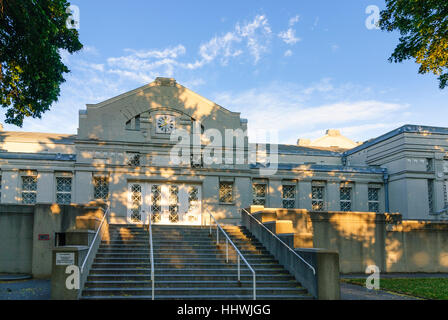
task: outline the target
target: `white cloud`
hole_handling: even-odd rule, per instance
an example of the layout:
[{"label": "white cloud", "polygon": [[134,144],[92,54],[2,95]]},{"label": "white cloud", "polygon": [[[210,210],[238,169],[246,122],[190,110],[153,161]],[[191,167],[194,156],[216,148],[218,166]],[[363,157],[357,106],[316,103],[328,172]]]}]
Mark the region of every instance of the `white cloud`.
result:
[{"label": "white cloud", "polygon": [[[295,85],[279,84],[274,84],[264,88],[252,89],[237,93],[224,92],[216,94],[215,99],[217,103],[235,111],[241,111],[244,118],[248,118],[249,137],[254,137],[256,132],[267,128],[278,130],[281,143],[290,143],[295,144],[298,137],[316,138],[324,134],[326,128],[343,128],[348,133],[357,135],[352,138],[360,140],[375,136],[382,128],[393,126],[387,119],[394,119],[395,123],[405,122],[405,117],[402,112],[408,108],[406,104],[393,103],[371,99],[363,99],[359,97],[353,100],[337,99],[328,102],[314,103],[310,101],[325,100],[325,96],[330,92],[339,95],[338,90],[344,91],[344,85],[336,87],[324,80],[319,83],[306,88],[301,88]],[[314,136],[310,136],[310,132],[314,132]],[[357,129],[356,126],[365,130]]]},{"label": "white cloud", "polygon": [[159,59],[170,58],[177,58],[182,55],[186,53],[186,48],[182,45],[180,44],[175,47],[165,48],[167,49],[161,50],[143,50],[125,49],[126,52],[130,52],[136,57],[142,59],[155,58]]},{"label": "white cloud", "polygon": [[284,55],[285,57],[289,57],[293,55],[293,54],[292,50],[289,50],[289,49],[285,51]]},{"label": "white cloud", "polygon": [[278,35],[284,42],[290,45],[294,44],[300,41],[301,39],[295,36],[295,30],[294,30],[291,28],[290,28],[285,31],[280,32]]},{"label": "white cloud", "polygon": [[272,32],[267,19],[264,15],[257,15],[252,21],[244,24],[237,23],[233,31],[228,32],[222,36],[216,36],[201,45],[199,49],[199,54],[201,59],[193,63],[186,64],[187,67],[191,69],[197,68],[211,62],[217,58],[220,58],[220,62],[224,65],[227,64],[230,58],[238,57],[244,53],[244,48],[240,45],[245,43],[245,44],[250,54],[254,59],[254,63],[257,63],[260,59],[262,54],[268,50],[269,40]]},{"label": "white cloud", "polygon": [[300,20],[300,16],[298,15],[295,16],[291,18],[290,18],[289,22],[289,26],[291,26],[291,27],[295,24]]}]

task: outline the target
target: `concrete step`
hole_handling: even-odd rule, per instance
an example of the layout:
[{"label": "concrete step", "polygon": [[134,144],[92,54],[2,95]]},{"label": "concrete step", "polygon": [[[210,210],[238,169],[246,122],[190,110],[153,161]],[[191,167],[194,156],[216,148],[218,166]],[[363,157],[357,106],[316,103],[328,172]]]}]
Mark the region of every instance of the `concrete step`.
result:
[{"label": "concrete step", "polygon": [[[166,256],[161,257],[156,255],[154,257],[154,261],[160,263],[186,263],[190,262],[192,263],[207,262],[222,263],[226,261],[226,255],[210,257],[205,257],[177,256]],[[98,257],[98,254],[93,262],[98,263],[141,263],[139,262],[145,263],[150,261],[150,256],[140,257]],[[272,258],[268,257],[245,257],[248,262],[259,263],[278,263],[278,261]],[[231,257],[229,255],[229,261],[234,261],[236,257],[235,256]]]},{"label": "concrete step", "polygon": [[[157,274],[165,274],[169,273],[171,274],[192,275],[190,274],[199,275],[203,275],[218,274],[222,272],[228,274],[237,274],[237,270],[236,266],[223,268],[220,265],[220,268],[156,268],[155,266],[154,273]],[[106,268],[95,266],[91,268],[90,274],[106,274],[104,273],[113,274],[127,273],[140,274],[150,274],[150,268],[148,267],[136,268],[138,267],[114,267]],[[282,269],[263,268],[255,269],[257,275],[270,275],[275,274],[290,275],[286,270]],[[252,272],[245,266],[241,265],[240,273],[252,275]]]},{"label": "concrete step", "polygon": [[[154,254],[165,254],[169,255],[174,254],[209,254],[222,253],[226,251],[216,248],[204,249],[180,248],[170,248],[166,249],[156,248],[153,249]],[[122,253],[139,254],[137,253],[145,254],[149,254],[150,250],[149,248],[141,247],[134,248],[128,247],[107,247],[101,246],[98,251],[99,254],[116,253]],[[260,250],[244,250],[239,248],[240,252],[245,256],[256,255],[272,255],[266,249]]]},{"label": "concrete step", "polygon": [[[217,260],[221,261],[226,259],[226,255],[223,253],[215,254],[217,253],[207,254],[186,254],[182,253],[178,254],[159,254],[157,253],[153,255],[154,260],[161,261],[172,261],[176,260],[187,261],[204,261],[212,259],[213,261]],[[131,261],[146,260],[150,259],[150,254],[148,253],[143,254],[141,253],[134,254],[136,253],[108,253],[104,254],[100,253],[96,255],[97,261],[101,261],[106,262],[106,259],[111,262],[121,260]],[[245,255],[244,258],[248,261],[267,261],[278,262],[275,258],[270,255],[257,255],[253,254],[251,255]],[[229,260],[234,260],[238,257],[234,254],[233,255],[229,254]]]},{"label": "concrete step", "polygon": [[[155,288],[155,296],[160,297],[164,295],[182,295],[186,297],[190,295],[201,295],[205,298],[212,294],[217,295],[217,294],[230,296],[239,295],[246,295],[252,293],[252,287],[243,288],[235,287],[208,287],[194,288],[187,286],[189,287],[169,288]],[[83,291],[83,296],[87,296],[91,295],[96,296],[108,296],[112,295],[116,296],[121,295],[135,295],[133,296],[143,295],[147,296],[151,295],[151,288],[145,287],[128,288],[118,287],[105,287],[101,288],[85,288]],[[259,294],[280,295],[285,294],[289,295],[293,294],[302,295],[306,294],[306,289],[301,288],[266,287],[268,288],[257,288],[256,291]]]},{"label": "concrete step", "polygon": [[[237,273],[225,273],[221,271],[220,273],[212,274],[173,274],[169,273],[156,275],[156,283],[161,279],[165,281],[188,281],[186,282],[195,281],[237,281]],[[116,273],[118,274],[110,273],[99,273],[97,274],[90,274],[88,277],[88,281],[116,281],[114,280],[123,281],[150,281],[151,277],[150,274]],[[269,280],[276,281],[288,281],[297,282],[290,274],[275,274],[263,275],[257,274],[256,279],[259,281],[265,281]],[[240,281],[252,281],[253,277],[252,274],[245,273],[240,275]]]},{"label": "concrete step", "polygon": [[[201,288],[206,287],[211,288],[215,287],[238,288],[252,288],[253,285],[253,281],[243,280],[239,281],[235,278],[231,281],[220,280],[205,281],[201,280],[189,281],[178,280],[180,281],[160,281],[155,278],[155,288],[182,288],[187,286],[193,288]],[[96,280],[94,281],[87,281],[85,285],[86,288],[116,288],[120,287],[135,288],[143,288],[152,287],[151,281],[106,280]],[[280,288],[301,288],[296,281],[288,281],[258,280],[256,283],[256,288],[268,288],[273,287]]]},{"label": "concrete step", "polygon": [[[228,269],[235,268],[237,262],[226,264],[225,262],[221,262],[185,263],[180,262],[178,263],[162,263],[154,262],[154,270],[156,271],[159,269],[171,269],[187,268],[193,270],[198,268],[209,269],[216,269],[220,268],[223,270]],[[117,263],[107,262],[103,263],[99,262],[94,262],[92,266],[96,268],[150,268],[151,264],[148,262],[142,262],[138,263],[130,262],[121,262]],[[253,269],[257,272],[259,270],[268,270],[279,271],[283,270],[283,267],[279,266],[278,263],[249,263]],[[246,268],[246,266],[242,261],[239,266],[242,268]]]},{"label": "concrete step", "polygon": [[[182,295],[170,295],[156,296],[155,299],[158,300],[252,300],[253,298],[252,294],[232,295],[233,296],[223,295],[214,295],[210,294],[205,297],[202,295],[190,295],[186,296]],[[307,294],[295,295],[261,294],[257,294],[257,300],[311,300],[314,298]],[[149,295],[140,295],[138,296],[126,295],[124,296],[84,296],[80,298],[83,300],[151,300],[153,296]]]},{"label": "concrete step", "polygon": [[[191,244],[187,243],[169,244],[158,244],[154,243],[154,250],[162,250],[160,249],[169,250],[175,250],[186,249],[195,250],[199,249],[216,250],[217,246],[211,243],[207,245],[205,244]],[[148,248],[149,250],[149,245],[144,243],[133,243],[115,242],[117,243],[105,244],[106,243],[101,244],[100,249],[114,248],[137,249]],[[240,251],[243,250],[247,250],[252,251],[250,250],[267,251],[264,247],[260,245],[243,244],[241,245],[237,245],[237,247]],[[229,246],[229,250],[232,250],[233,247]],[[222,251],[222,245],[220,248]]]}]

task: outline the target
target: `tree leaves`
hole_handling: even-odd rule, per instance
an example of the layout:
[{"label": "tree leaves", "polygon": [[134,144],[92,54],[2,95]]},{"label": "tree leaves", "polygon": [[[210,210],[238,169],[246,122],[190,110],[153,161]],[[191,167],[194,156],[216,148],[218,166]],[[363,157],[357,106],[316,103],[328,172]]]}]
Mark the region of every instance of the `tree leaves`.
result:
[{"label": "tree leaves", "polygon": [[5,122],[21,126],[25,117],[39,118],[58,99],[60,92],[60,85],[65,81],[63,74],[70,71],[62,62],[60,54],[61,49],[73,53],[81,49],[83,45],[79,42],[77,30],[66,28],[66,21],[69,15],[65,12],[70,4],[65,0],[0,0],[3,10],[3,15],[0,11],[0,105],[6,109],[6,118]]},{"label": "tree leaves", "polygon": [[382,30],[391,31],[398,30],[402,36],[399,39],[399,43],[389,59],[390,62],[401,62],[405,60],[414,59],[419,65],[419,74],[432,73],[438,76],[440,89],[445,88],[448,84],[448,1],[434,0],[386,0],[386,9],[381,12],[381,18],[378,24]]}]

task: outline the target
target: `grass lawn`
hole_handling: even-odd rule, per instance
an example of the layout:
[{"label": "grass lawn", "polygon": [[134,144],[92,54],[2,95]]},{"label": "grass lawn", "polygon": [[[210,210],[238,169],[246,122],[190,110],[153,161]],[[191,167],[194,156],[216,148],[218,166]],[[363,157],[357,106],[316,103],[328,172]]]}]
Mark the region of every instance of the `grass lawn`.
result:
[{"label": "grass lawn", "polygon": [[[448,278],[382,278],[380,281],[380,289],[383,290],[405,294],[426,299],[435,299],[448,300]],[[344,279],[345,282],[356,284],[365,285],[366,279]]]}]

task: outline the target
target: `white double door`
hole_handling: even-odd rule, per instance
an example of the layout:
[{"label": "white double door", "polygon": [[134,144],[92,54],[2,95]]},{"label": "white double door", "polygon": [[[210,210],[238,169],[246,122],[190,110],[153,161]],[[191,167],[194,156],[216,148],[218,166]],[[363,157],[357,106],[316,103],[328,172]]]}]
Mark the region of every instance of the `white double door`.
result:
[{"label": "white double door", "polygon": [[201,225],[201,186],[192,184],[149,183],[134,182],[128,184],[128,223],[147,223],[150,212],[153,223],[166,224],[186,224]]}]

